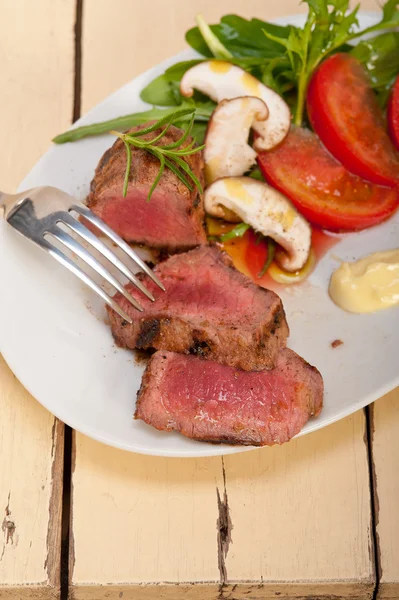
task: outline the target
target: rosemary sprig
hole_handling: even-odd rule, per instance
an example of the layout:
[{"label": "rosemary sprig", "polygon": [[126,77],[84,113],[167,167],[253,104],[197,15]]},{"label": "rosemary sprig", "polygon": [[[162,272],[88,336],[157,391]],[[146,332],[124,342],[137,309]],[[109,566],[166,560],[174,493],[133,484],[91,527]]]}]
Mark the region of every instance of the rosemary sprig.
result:
[{"label": "rosemary sprig", "polygon": [[[109,132],[119,137],[124,143],[127,155],[126,169],[123,190],[123,196],[126,196],[128,188],[131,165],[131,146],[145,150],[158,159],[160,163],[160,167],[156,177],[149,191],[147,200],[149,201],[161,178],[164,171],[165,167],[169,168],[188,189],[192,192],[194,186],[202,193],[202,187],[199,180],[183,157],[189,156],[202,150],[204,145],[195,147],[195,141],[190,142],[186,147],[182,148],[182,144],[186,141],[190,134],[194,124],[195,114],[195,109],[185,109],[177,110],[170,114],[166,115],[155,123],[134,133],[122,133],[115,131]],[[165,135],[171,126],[177,122],[180,122],[190,116],[189,124],[181,137],[175,142],[164,145],[157,144]],[[160,133],[150,140],[142,140],[142,136],[155,131],[163,127]]]}]

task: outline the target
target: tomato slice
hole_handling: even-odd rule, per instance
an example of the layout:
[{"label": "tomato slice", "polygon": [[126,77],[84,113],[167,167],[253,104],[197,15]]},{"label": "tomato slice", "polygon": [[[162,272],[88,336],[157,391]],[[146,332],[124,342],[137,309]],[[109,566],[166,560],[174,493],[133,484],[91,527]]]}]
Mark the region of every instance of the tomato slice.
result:
[{"label": "tomato slice", "polygon": [[253,281],[260,284],[265,276],[259,277],[266,262],[268,257],[268,248],[265,239],[258,239],[254,231],[250,230],[248,233],[248,243],[245,255],[245,259]]},{"label": "tomato slice", "polygon": [[308,130],[293,126],[288,135],[282,143],[273,150],[258,154],[258,163],[266,180],[289,198],[298,209],[311,223],[332,231],[347,231],[360,230],[376,224],[388,218],[397,208],[399,201],[399,190],[375,185],[348,172],[324,147],[317,136]]},{"label": "tomato slice", "polygon": [[399,150],[399,75],[393,87],[388,104],[387,110],[388,126],[390,136],[397,149]]},{"label": "tomato slice", "polygon": [[367,180],[382,185],[399,186],[399,155],[390,140],[385,128],[383,116],[365,71],[357,59],[348,54],[338,53],[325,60],[316,71],[310,81],[307,94],[307,105],[308,115],[313,128],[329,151],[351,172]]}]

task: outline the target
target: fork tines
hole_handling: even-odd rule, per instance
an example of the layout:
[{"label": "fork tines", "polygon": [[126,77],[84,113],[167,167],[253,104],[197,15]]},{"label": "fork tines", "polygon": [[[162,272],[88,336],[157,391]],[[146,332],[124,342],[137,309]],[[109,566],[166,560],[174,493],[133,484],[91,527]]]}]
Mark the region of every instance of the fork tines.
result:
[{"label": "fork tines", "polygon": [[[127,243],[84,205],[76,203],[70,207],[68,212],[58,213],[59,217],[53,227],[46,229],[48,234],[66,247],[96,272],[119,292],[139,311],[143,311],[142,306],[106,268],[84,247],[73,237],[57,225],[62,223],[79,236],[101,254],[115,267],[138,289],[153,302],[154,296],[121,260],[93,233],[83,223],[73,216],[73,212],[80,215],[107,236],[117,246],[144,272],[164,291],[165,289],[163,285],[147,265]],[[76,275],[94,291],[112,308],[123,318],[131,323],[132,319],[105,290],[86,274],[74,261],[64,254],[47,239],[43,239],[44,245],[48,251],[53,257]]]}]

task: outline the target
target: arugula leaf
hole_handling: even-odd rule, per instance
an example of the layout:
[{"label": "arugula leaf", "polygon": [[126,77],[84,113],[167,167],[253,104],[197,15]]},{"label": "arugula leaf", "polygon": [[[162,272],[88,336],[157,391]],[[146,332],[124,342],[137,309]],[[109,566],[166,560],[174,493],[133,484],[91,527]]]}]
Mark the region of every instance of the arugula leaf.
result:
[{"label": "arugula leaf", "polygon": [[[301,126],[304,116],[306,90],[310,78],[317,66],[330,54],[336,51],[349,51],[348,42],[366,33],[370,33],[399,25],[399,12],[397,0],[388,0],[383,8],[383,15],[380,22],[362,31],[358,27],[358,21],[357,17],[359,5],[349,12],[349,0],[305,0],[309,8],[307,20],[302,30],[291,28],[289,35],[281,37],[274,35],[264,29],[264,34],[268,39],[281,44],[286,50],[295,79],[297,90],[297,95],[295,115],[295,123]],[[379,78],[384,81],[383,87],[391,84],[395,71],[394,63],[399,65],[397,54],[395,60],[392,37],[389,41],[375,42],[368,51],[368,61],[366,57],[367,51],[362,46],[358,52],[358,58],[362,54],[364,64],[370,73],[374,70],[375,88],[382,87],[376,83]]]},{"label": "arugula leaf", "polygon": [[380,104],[384,107],[388,97],[390,89],[396,78],[399,73],[399,32],[389,32],[361,42],[351,49],[351,54],[357,58],[364,66],[368,71],[373,88],[377,93]]},{"label": "arugula leaf", "polygon": [[[303,29],[291,27],[288,38],[280,38],[273,35],[265,30],[264,33],[267,38],[281,44],[286,50],[293,74],[297,82],[297,101],[295,117],[295,122],[298,126],[302,124],[303,114],[305,102],[309,68],[309,55],[312,49],[310,45],[313,40],[313,53],[320,44],[319,39],[322,29],[318,31],[314,39],[311,39],[312,29],[316,21],[316,12],[311,7],[307,20]],[[312,2],[318,2],[318,0],[309,0]]]},{"label": "arugula leaf", "polygon": [[388,0],[382,7],[383,16],[380,22],[361,31],[352,34],[350,38],[352,40],[365,34],[373,33],[373,32],[385,29],[393,28],[399,26],[399,5],[398,0]]}]

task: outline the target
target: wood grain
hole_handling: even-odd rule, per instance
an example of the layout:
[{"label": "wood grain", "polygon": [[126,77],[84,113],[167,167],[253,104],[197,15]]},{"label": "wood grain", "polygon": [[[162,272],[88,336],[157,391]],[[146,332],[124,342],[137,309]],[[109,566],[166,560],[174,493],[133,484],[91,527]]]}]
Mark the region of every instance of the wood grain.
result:
[{"label": "wood grain", "polygon": [[[155,458],[131,455],[102,446],[80,434],[75,437],[76,462],[73,477],[73,497],[70,578],[72,596],[77,600],[98,600],[109,597],[139,600],[193,598],[204,600],[220,598],[241,599],[313,597],[371,598],[375,584],[369,484],[364,414],[360,412],[338,424],[279,448],[267,449],[221,459],[185,460]],[[273,4],[258,0],[190,0],[158,0],[148,3],[137,0],[85,0],[83,19],[82,110],[87,110],[130,78],[185,47],[183,32],[193,24],[193,16],[200,10],[210,22],[227,12],[266,18],[298,12],[298,2],[289,0]]]},{"label": "wood grain", "polygon": [[[0,356],[0,524],[0,598],[14,599],[35,598],[42,599],[59,597],[60,577],[60,545],[63,456],[63,427],[26,392]],[[73,93],[73,37],[74,3],[60,0],[16,0],[9,2],[2,0],[0,4],[0,89],[0,144],[1,152],[0,173],[1,189],[13,192],[22,178],[49,145],[51,137],[70,123]]]},{"label": "wood grain", "polygon": [[373,405],[372,418],[372,446],[375,494],[376,519],[380,581],[378,593],[378,599],[392,598],[399,599],[399,514],[398,510],[399,482],[399,387],[382,398]]}]

